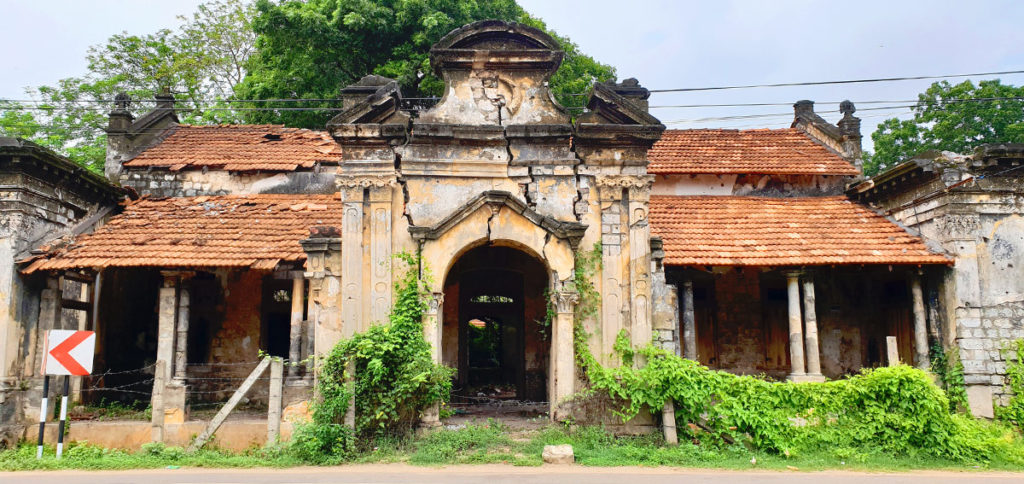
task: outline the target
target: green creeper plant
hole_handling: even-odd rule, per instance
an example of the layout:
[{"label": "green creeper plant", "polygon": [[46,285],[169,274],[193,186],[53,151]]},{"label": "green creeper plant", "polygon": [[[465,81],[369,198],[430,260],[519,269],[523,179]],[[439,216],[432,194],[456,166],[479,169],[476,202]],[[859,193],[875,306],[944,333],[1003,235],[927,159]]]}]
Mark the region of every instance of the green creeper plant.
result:
[{"label": "green creeper plant", "polygon": [[1005,407],[997,407],[999,419],[1014,423],[1018,428],[1024,428],[1024,339],[1017,339],[1007,344],[1003,352],[1006,363],[1006,389],[1011,395]]},{"label": "green creeper plant", "polygon": [[[298,455],[306,460],[317,463],[331,462],[346,458],[356,450],[356,441],[363,447],[370,446],[379,439],[408,433],[427,406],[448,400],[451,388],[452,369],[434,363],[430,355],[430,346],[423,336],[422,321],[425,291],[416,269],[421,261],[408,254],[398,254],[397,258],[410,268],[401,280],[396,283],[395,300],[387,324],[378,324],[335,345],[319,368],[317,390],[319,397],[313,407],[312,422],[299,428],[293,444]],[[355,399],[355,430],[345,427],[343,423],[353,395]],[[354,383],[348,371],[354,367]]]}]

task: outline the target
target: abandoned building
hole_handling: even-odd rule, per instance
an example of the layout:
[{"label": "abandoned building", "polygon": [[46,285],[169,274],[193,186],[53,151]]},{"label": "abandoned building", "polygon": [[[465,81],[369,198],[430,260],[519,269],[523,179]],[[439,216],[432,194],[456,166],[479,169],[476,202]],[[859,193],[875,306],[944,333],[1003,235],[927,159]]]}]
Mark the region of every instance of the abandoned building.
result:
[{"label": "abandoned building", "polygon": [[972,414],[992,418],[994,401],[1005,405],[1009,397],[1005,388],[1006,363],[1004,350],[1010,341],[1024,338],[1024,144],[981,145],[972,154],[964,155],[947,152],[927,151],[870,179],[851,186],[849,197],[878,209],[935,248],[953,256],[956,262],[952,270],[939,272],[929,286],[927,296],[932,340],[947,348],[958,348]]},{"label": "abandoned building", "polygon": [[[572,280],[578,255],[599,249],[601,262],[592,282],[602,297],[595,316],[583,321],[591,351],[605,364],[616,364],[613,345],[622,330],[637,347],[653,342],[717,369],[802,381],[837,378],[865,367],[887,364],[894,348],[903,362],[927,368],[930,339],[968,349],[990,333],[964,334],[978,308],[947,299],[969,289],[952,288],[964,253],[947,244],[925,245],[935,237],[906,203],[919,185],[904,187],[902,173],[847,193],[847,185],[860,178],[860,123],[852,103],[841,104],[842,118],[835,126],[815,114],[811,101],[797,102],[792,128],[771,130],[667,130],[647,109],[648,90],[634,80],[592,85],[585,112],[574,119],[554,99],[546,84],[564,56],[551,36],[524,25],[484,20],[456,29],[431,50],[431,66],[445,82],[444,96],[428,110],[407,110],[396,80],[370,75],[341,91],[343,110],[320,131],[269,125],[180,125],[172,97],[160,97],[155,109],[135,119],[127,96],[120,96],[109,117],[106,182],[51,154],[0,141],[0,165],[12,188],[4,198],[5,266],[0,283],[10,311],[3,313],[2,396],[5,422],[23,421],[36,413],[41,332],[74,324],[97,331],[96,376],[78,383],[85,399],[90,387],[131,390],[130,399],[160,394],[165,412],[154,412],[154,427],[188,424],[193,405],[224,399],[257,363],[261,351],[299,362],[328,351],[340,340],[387,319],[399,270],[393,256],[400,252],[420,254],[430,295],[423,328],[437,361],[457,369],[454,399],[479,397],[546,403],[552,418],[577,417],[571,398],[581,388],[574,355],[574,316],[579,298]],[[313,365],[288,367],[286,405],[299,405],[312,395]],[[950,177],[921,167],[920,186],[936,186]],[[1018,241],[1014,264],[1021,264],[1019,215],[1002,226]],[[859,201],[880,205],[911,231],[891,221]],[[423,416],[427,426],[439,423],[436,408]],[[14,221],[42,219],[30,232]]]}]

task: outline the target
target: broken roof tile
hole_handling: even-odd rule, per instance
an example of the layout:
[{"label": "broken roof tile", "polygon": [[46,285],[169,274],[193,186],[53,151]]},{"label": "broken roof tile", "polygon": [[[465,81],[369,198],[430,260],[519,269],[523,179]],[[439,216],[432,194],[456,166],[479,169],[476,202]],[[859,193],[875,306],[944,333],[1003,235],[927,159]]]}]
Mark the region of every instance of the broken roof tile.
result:
[{"label": "broken roof tile", "polygon": [[212,125],[208,126],[180,125],[170,129],[161,142],[147,149],[123,164],[129,168],[152,167],[166,168],[173,171],[207,168],[231,171],[294,171],[300,168],[312,168],[315,163],[339,163],[341,159],[341,149],[327,132],[285,127],[280,125]]},{"label": "broken roof tile", "polygon": [[944,255],[929,250],[922,241],[881,216],[842,196],[787,198],[720,196],[651,196],[650,219],[652,234],[663,238],[666,265],[733,266],[781,266],[871,264],[949,264],[953,261]]},{"label": "broken roof tile", "polygon": [[187,198],[143,199],[128,206],[122,213],[113,217],[93,234],[79,236],[75,243],[45,259],[37,260],[25,268],[24,272],[77,268],[132,267],[250,267],[254,269],[273,269],[279,262],[300,262],[306,259],[299,241],[308,237],[310,226],[321,225],[341,226],[341,203],[331,195],[288,194],[261,194],[234,196],[210,196]]},{"label": "broken roof tile", "polygon": [[666,175],[673,174],[779,174],[858,175],[857,169],[835,152],[818,143],[797,128],[782,129],[729,130],[723,129],[666,130],[659,141],[648,151],[649,173]]}]

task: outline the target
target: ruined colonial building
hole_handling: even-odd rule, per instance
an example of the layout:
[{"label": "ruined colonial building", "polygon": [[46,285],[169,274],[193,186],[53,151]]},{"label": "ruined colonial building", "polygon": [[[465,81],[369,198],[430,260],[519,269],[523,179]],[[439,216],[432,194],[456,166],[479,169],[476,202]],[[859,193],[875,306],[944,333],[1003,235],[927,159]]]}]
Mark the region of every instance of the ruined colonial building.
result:
[{"label": "ruined colonial building", "polygon": [[[165,411],[154,416],[154,426],[185,423],[191,405],[231,394],[222,380],[243,379],[264,352],[298,361],[328,352],[339,340],[386,320],[403,267],[393,257],[402,252],[421,255],[418,273],[430,291],[423,329],[437,361],[457,369],[455,399],[494,398],[547,403],[552,418],[586,418],[572,398],[582,387],[574,353],[574,318],[579,298],[573,279],[579,257],[593,253],[601,262],[589,278],[602,297],[582,323],[590,350],[603,364],[618,364],[613,347],[621,333],[637,347],[654,342],[714,368],[800,381],[840,377],[865,367],[887,364],[893,349],[908,364],[928,366],[929,331],[941,334],[960,323],[928,295],[948,290],[953,249],[935,247],[846,195],[846,187],[860,176],[860,126],[850,102],[836,126],[817,116],[810,101],[798,101],[792,128],[775,130],[667,130],[647,109],[648,92],[635,80],[593,84],[584,113],[574,117],[554,100],[547,83],[564,56],[551,36],[527,26],[487,20],[454,30],[431,50],[431,66],[445,83],[444,96],[428,110],[408,110],[395,80],[370,75],[341,91],[343,109],[319,131],[268,125],[180,125],[171,98],[161,97],[155,109],[136,119],[124,95],[110,114],[105,184],[81,173],[76,179],[37,178],[50,191],[93,190],[61,230],[17,250],[12,298],[28,298],[4,319],[3,374],[8,401],[3,410],[14,419],[29,415],[41,331],[70,324],[59,311],[90,306],[93,317],[84,326],[98,331],[97,370],[105,376],[82,383],[159,394]],[[288,368],[286,404],[309,399],[314,366]],[[88,305],[69,296],[68,281],[84,282]],[[422,417],[427,424],[437,424],[436,408]]]},{"label": "ruined colonial building", "polygon": [[982,145],[971,154],[963,155],[947,152],[927,151],[870,179],[852,186],[849,191],[851,198],[870,205],[924,239],[930,245],[953,256],[956,262],[952,270],[939,272],[929,286],[928,299],[933,340],[944,347],[958,349],[972,413],[980,416],[993,417],[993,400],[1005,404],[1009,397],[1005,388],[1006,360],[1004,351],[1010,341],[1024,338],[1024,144]]}]

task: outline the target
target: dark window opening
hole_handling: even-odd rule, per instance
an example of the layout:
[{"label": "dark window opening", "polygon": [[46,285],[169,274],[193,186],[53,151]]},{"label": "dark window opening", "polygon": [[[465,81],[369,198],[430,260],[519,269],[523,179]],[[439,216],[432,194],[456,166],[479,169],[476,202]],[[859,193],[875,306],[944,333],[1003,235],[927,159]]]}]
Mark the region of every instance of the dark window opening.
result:
[{"label": "dark window opening", "polygon": [[291,295],[292,281],[268,277],[264,279],[262,295],[262,308],[261,349],[272,356],[288,358],[290,343]]}]

